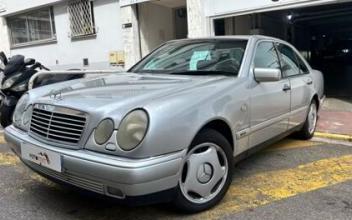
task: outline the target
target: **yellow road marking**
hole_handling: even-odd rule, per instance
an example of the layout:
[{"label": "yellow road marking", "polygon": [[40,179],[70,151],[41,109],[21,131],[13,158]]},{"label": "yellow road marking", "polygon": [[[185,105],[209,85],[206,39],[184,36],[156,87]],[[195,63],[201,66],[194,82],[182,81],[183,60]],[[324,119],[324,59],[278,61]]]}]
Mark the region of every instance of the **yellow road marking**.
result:
[{"label": "yellow road marking", "polygon": [[4,138],[4,135],[2,134],[0,134],[0,144],[5,144],[6,142]]},{"label": "yellow road marking", "polygon": [[325,133],[319,132],[315,132],[314,135],[316,137],[331,139],[336,140],[352,142],[352,135],[337,134]]},{"label": "yellow road marking", "polygon": [[315,190],[347,181],[352,180],[352,155],[348,155],[340,157],[325,159],[317,161],[290,169],[266,172],[243,178],[235,178],[223,202],[214,209],[193,217],[198,219],[203,218],[218,219],[225,215],[264,205],[300,194],[309,192]]},{"label": "yellow road marking", "polygon": [[0,166],[14,166],[18,164],[19,163],[19,159],[12,153],[6,152],[8,153],[0,153]]},{"label": "yellow road marking", "polygon": [[307,141],[298,140],[290,139],[285,139],[281,141],[270,146],[266,151],[286,150],[289,149],[303,148],[315,146],[321,145],[323,144],[319,142]]}]

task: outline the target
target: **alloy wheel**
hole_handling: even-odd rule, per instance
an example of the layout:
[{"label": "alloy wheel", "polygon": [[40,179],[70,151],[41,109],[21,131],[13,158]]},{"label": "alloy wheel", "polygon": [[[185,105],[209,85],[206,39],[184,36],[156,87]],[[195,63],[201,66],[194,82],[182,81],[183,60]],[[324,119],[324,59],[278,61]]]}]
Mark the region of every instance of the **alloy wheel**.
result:
[{"label": "alloy wheel", "polygon": [[316,104],[312,103],[309,110],[308,117],[308,130],[310,134],[314,133],[316,127],[317,121],[317,109]]}]

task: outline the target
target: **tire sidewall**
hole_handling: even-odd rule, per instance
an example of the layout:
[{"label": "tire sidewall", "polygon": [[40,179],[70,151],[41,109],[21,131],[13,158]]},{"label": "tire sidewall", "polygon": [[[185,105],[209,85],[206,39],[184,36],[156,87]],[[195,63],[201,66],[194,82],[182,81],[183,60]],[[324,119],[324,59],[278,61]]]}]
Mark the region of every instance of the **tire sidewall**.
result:
[{"label": "tire sidewall", "polygon": [[[299,133],[299,136],[303,139],[307,140],[312,138],[313,137],[317,127],[318,115],[318,108],[317,103],[314,99],[309,106],[307,113],[306,120],[302,129]],[[312,133],[309,130],[309,118],[310,110],[312,105],[315,105],[317,117],[316,115],[316,123],[314,129]]]}]

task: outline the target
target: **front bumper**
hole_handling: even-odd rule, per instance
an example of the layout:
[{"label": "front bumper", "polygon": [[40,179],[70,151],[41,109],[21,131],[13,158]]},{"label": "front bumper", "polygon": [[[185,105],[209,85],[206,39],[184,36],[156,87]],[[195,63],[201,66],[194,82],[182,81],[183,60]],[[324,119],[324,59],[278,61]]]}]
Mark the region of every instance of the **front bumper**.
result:
[{"label": "front bumper", "polygon": [[183,159],[186,153],[185,150],[151,158],[143,159],[130,159],[107,155],[85,150],[86,149],[76,150],[58,148],[38,141],[27,134],[11,125],[5,129],[5,138],[14,152],[20,157],[21,153],[21,143],[28,143],[44,149],[52,151],[60,154],[62,159],[62,172],[57,172],[41,166],[29,161],[23,160],[25,164],[37,172],[58,180],[90,191],[109,196],[120,198],[140,196],[147,195],[174,188],[177,186]]}]

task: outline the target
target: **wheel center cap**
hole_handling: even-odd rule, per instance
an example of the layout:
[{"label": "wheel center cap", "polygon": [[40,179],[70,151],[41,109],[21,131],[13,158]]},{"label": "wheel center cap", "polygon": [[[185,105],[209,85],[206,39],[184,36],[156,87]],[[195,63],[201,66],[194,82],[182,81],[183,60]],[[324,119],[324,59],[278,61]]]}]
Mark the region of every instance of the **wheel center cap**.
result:
[{"label": "wheel center cap", "polygon": [[197,178],[199,182],[203,184],[208,183],[211,179],[213,175],[213,170],[212,166],[208,163],[203,163],[203,164],[199,166],[197,174]]}]

